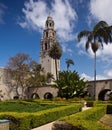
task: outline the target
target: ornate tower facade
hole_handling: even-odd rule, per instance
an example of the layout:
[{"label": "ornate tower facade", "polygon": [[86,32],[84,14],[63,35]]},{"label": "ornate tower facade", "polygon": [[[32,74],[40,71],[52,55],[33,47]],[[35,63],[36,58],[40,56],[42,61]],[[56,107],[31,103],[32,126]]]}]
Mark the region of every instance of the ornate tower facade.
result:
[{"label": "ornate tower facade", "polygon": [[[43,38],[41,40],[41,45],[40,58],[40,62],[45,71],[45,73],[46,75],[49,71],[52,75],[53,73],[53,75],[56,80],[56,76],[55,63],[54,58],[53,60],[50,56],[49,58],[48,52],[52,44],[57,41],[56,34],[56,32],[54,28],[54,22],[51,16],[48,16],[45,24],[45,28],[43,32]],[[59,73],[60,70],[60,60],[57,60],[57,69]]]}]

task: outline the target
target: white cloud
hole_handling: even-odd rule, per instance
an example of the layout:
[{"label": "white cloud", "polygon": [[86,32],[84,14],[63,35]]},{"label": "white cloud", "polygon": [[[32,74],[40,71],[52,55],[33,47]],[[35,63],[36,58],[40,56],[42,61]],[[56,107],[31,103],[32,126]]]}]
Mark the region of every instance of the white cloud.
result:
[{"label": "white cloud", "polygon": [[32,0],[28,1],[30,2],[25,2],[24,6],[25,6],[22,10],[24,14],[24,21],[22,22],[17,22],[19,23],[21,27],[30,29],[34,29],[38,31],[41,31],[41,28],[44,28],[45,24],[46,17],[48,13],[48,9],[46,3],[42,1],[35,2]]},{"label": "white cloud", "polygon": [[105,70],[104,73],[109,77],[107,78],[112,78],[112,69],[110,70]]},{"label": "white cloud", "polygon": [[100,0],[91,0],[90,3],[89,7],[90,7],[89,11],[90,9],[90,14],[92,19],[91,20],[94,18],[95,19],[100,21],[101,20],[105,20],[107,23],[112,24],[112,12],[111,14],[112,10],[112,6],[111,8],[112,2],[112,0],[102,0],[104,1]]},{"label": "white cloud", "polygon": [[30,1],[25,3],[25,7],[22,10],[24,14],[24,21],[18,22],[21,27],[30,29],[34,29],[38,31],[39,31],[45,27],[45,22],[47,17],[50,11],[50,14],[53,18],[55,22],[55,25],[58,37],[63,41],[69,41],[74,39],[73,31],[74,27],[74,24],[77,19],[77,15],[75,11],[72,7],[68,0],[54,0],[52,1],[50,6],[49,7],[45,1],[39,1],[41,0],[36,1],[32,0],[28,0]]},{"label": "white cloud", "polygon": [[[100,80],[109,79],[112,77],[112,69],[111,71],[109,70],[104,72],[106,73],[103,75],[96,75],[96,80]],[[94,77],[86,74],[87,73],[83,73],[80,75],[82,79],[83,78],[86,80],[90,81],[94,80]]]},{"label": "white cloud", "polygon": [[80,75],[82,79],[83,77],[84,79],[89,81],[93,80],[93,77],[90,76],[85,73],[83,73]]},{"label": "white cloud", "polygon": [[0,24],[3,24],[4,22],[3,16],[4,18],[6,8],[7,8],[4,4],[0,3]]},{"label": "white cloud", "polygon": [[71,55],[72,57],[73,52],[74,54],[73,50],[68,47],[68,44],[62,44],[64,43],[61,44],[63,52],[66,53],[68,52],[70,56]]}]

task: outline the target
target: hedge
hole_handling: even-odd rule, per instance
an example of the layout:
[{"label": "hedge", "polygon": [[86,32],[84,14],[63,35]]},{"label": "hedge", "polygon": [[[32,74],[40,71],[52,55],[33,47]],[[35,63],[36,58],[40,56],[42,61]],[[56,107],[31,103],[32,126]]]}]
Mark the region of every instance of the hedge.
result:
[{"label": "hedge", "polygon": [[81,112],[74,114],[70,116],[66,116],[66,117],[60,119],[61,123],[59,121],[53,124],[53,126],[52,130],[66,130],[64,129],[69,130],[108,130],[103,126],[101,125],[103,124],[98,123],[98,121],[102,116],[106,114],[106,105],[104,105],[100,107],[94,107],[91,109]]},{"label": "hedge", "polygon": [[61,117],[62,117],[76,113],[80,111],[81,111],[81,105],[79,104],[71,104],[73,105],[58,107],[53,109],[42,111],[38,113],[32,114],[32,118],[31,123],[32,121],[32,126],[33,128],[39,126],[50,122],[58,119]]},{"label": "hedge", "polygon": [[34,128],[47,123],[58,119],[61,117],[67,116],[68,115],[73,114],[77,112],[81,111],[81,105],[79,104],[74,104],[67,106],[63,106],[55,108],[50,109],[37,112],[33,113],[29,113],[23,112],[25,113],[10,112],[10,113],[8,112],[4,112],[0,113],[0,118],[3,119],[9,119],[10,121],[10,130],[31,130],[29,129]]}]

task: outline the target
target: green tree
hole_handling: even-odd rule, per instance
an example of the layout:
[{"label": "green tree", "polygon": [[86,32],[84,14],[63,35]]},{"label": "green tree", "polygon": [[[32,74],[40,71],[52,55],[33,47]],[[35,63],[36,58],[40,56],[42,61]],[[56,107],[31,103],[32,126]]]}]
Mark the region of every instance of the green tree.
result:
[{"label": "green tree", "polygon": [[50,57],[54,59],[55,60],[55,64],[56,76],[56,81],[58,78],[57,65],[57,60],[59,60],[62,54],[62,49],[58,42],[54,42],[51,46],[51,47],[48,53]]},{"label": "green tree", "polygon": [[96,53],[98,49],[99,45],[100,42],[100,44],[103,48],[103,42],[105,42],[107,44],[112,41],[111,34],[111,26],[109,26],[105,21],[101,21],[99,22],[94,26],[92,31],[88,30],[84,30],[79,33],[78,35],[78,39],[79,43],[82,37],[87,37],[87,40],[85,46],[85,47],[87,51],[89,47],[91,44],[91,47],[94,53],[94,97],[95,99],[96,85]]},{"label": "green tree", "polygon": [[68,70],[70,66],[70,65],[74,65],[74,61],[71,59],[66,59],[67,69]]},{"label": "green tree", "polygon": [[30,69],[29,77],[28,75],[26,82],[27,80],[26,84],[27,82],[27,86],[32,87],[39,87],[44,85],[46,81],[45,75],[43,73],[44,69],[42,68],[40,64],[39,64],[35,61],[31,61],[29,65],[29,71]]},{"label": "green tree", "polygon": [[60,97],[64,97],[68,99],[69,98],[76,97],[74,96],[79,97],[83,96],[84,92],[85,94],[86,87],[86,83],[83,78],[82,80],[79,75],[76,71],[70,72],[72,71],[63,71],[59,73],[59,78],[56,82],[56,85],[59,89],[59,95]]}]

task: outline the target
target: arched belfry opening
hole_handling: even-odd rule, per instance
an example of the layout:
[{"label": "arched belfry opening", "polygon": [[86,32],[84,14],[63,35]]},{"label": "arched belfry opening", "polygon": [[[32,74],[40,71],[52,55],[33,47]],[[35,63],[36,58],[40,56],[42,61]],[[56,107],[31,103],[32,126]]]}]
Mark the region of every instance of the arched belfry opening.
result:
[{"label": "arched belfry opening", "polygon": [[[56,35],[55,27],[54,26],[55,24],[53,18],[50,16],[48,16],[46,21],[45,24],[45,29],[43,31],[43,36],[41,40],[41,44],[40,47],[41,45],[40,58],[40,63],[44,69],[45,73],[47,74],[48,72],[52,74],[53,74],[53,75],[56,80],[56,76],[55,65],[54,59],[50,58],[48,53],[50,48],[52,45],[53,44],[56,42],[58,42]],[[60,70],[60,60],[57,60],[58,67],[57,68],[58,73]]]}]

